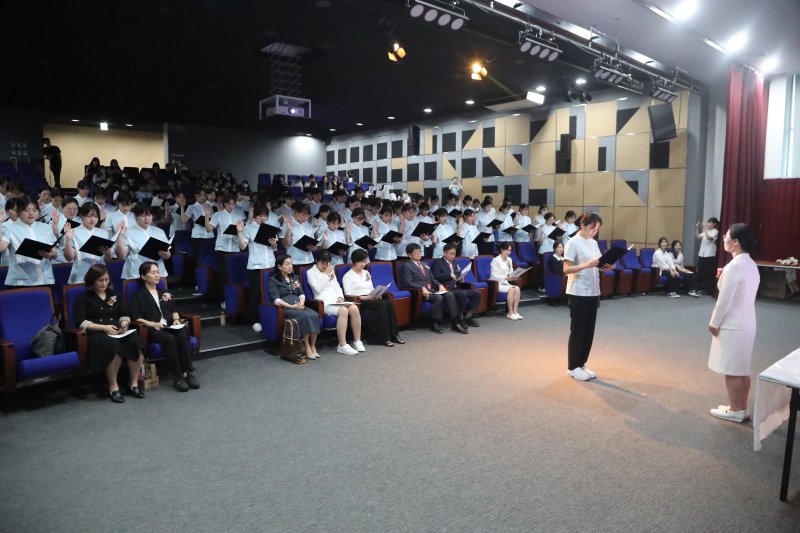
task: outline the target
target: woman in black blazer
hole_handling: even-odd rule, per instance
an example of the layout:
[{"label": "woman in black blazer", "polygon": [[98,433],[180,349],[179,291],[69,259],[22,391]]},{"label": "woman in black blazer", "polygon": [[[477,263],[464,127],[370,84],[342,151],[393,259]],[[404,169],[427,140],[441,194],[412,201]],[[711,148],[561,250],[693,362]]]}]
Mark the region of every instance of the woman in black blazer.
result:
[{"label": "woman in black blazer", "polygon": [[300,278],[293,273],[292,259],[287,255],[283,254],[276,258],[274,273],[270,278],[268,284],[269,299],[276,305],[284,307],[284,315],[286,319],[293,319],[297,320],[306,355],[310,359],[317,359],[319,355],[316,350],[316,340],[320,330],[320,323],[319,314],[313,310],[305,307],[305,296],[301,287]]},{"label": "woman in black blazer", "polygon": [[180,392],[185,392],[190,389],[199,389],[200,385],[194,376],[189,343],[189,329],[187,325],[177,329],[170,328],[174,325],[180,325],[182,322],[169,293],[157,288],[160,278],[158,263],[147,261],[139,267],[139,274],[146,287],[134,294],[130,307],[132,319],[148,328],[149,338],[160,345],[173,374],[173,387]]}]

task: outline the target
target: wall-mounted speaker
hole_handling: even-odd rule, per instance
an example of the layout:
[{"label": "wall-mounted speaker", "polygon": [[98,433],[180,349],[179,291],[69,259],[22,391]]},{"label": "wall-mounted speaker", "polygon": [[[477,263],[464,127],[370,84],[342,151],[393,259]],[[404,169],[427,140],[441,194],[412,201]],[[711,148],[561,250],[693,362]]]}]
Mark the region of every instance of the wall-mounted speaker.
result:
[{"label": "wall-mounted speaker", "polygon": [[420,145],[420,137],[421,131],[419,127],[413,125],[408,128],[407,156],[419,155],[420,151],[419,149]]}]

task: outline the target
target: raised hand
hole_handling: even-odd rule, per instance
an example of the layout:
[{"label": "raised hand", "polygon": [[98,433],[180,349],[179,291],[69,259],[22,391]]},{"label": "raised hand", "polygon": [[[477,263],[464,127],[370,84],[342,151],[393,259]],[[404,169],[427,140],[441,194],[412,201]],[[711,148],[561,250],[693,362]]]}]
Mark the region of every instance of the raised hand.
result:
[{"label": "raised hand", "polygon": [[239,233],[243,232],[244,226],[244,225],[243,221],[240,220],[236,222],[236,229],[238,233]]}]

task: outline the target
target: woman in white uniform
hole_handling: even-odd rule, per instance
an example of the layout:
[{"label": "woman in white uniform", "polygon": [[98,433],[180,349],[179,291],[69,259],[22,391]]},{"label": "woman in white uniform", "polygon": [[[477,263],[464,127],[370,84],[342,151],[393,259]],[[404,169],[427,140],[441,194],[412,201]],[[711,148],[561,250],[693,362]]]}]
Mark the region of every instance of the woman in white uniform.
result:
[{"label": "woman in white uniform", "polygon": [[18,198],[17,206],[19,218],[14,222],[0,229],[0,253],[8,254],[8,261],[9,267],[5,283],[6,287],[25,287],[51,285],[55,283],[52,266],[52,261],[57,255],[55,247],[48,252],[39,252],[39,258],[32,258],[16,254],[16,251],[26,238],[40,242],[51,244],[55,244],[59,217],[57,211],[52,212],[53,219],[50,223],[36,222],[40,215],[39,207],[36,202],[27,197]]},{"label": "woman in white uniform", "polygon": [[68,283],[75,284],[83,281],[86,273],[93,264],[104,264],[112,259],[112,248],[101,248],[100,252],[104,255],[98,256],[81,251],[81,247],[94,235],[108,240],[108,231],[97,226],[100,216],[98,207],[93,202],[87,202],[80,207],[79,212],[82,224],[73,230],[67,229],[64,239],[66,243],[64,251],[65,259],[73,264]]},{"label": "woman in white uniform", "polygon": [[724,249],[734,257],[723,269],[718,281],[719,295],[708,328],[712,336],[712,340],[708,364],[710,369],[725,376],[725,383],[730,404],[717,406],[709,411],[712,416],[741,423],[748,419],[747,402],[750,386],[751,361],[756,332],[755,298],[760,280],[757,266],[750,256],[757,243],[754,232],[746,223],[734,223],[724,237]]},{"label": "woman in white uniform", "polygon": [[[149,207],[142,204],[136,204],[133,208],[132,212],[135,218],[135,224],[129,228],[121,228],[115,247],[117,258],[125,260],[122,275],[122,280],[139,279],[139,268],[144,262],[154,259],[143,256],[139,253],[150,238],[154,238],[168,243],[168,239],[162,229],[152,225],[153,216]],[[159,267],[160,277],[167,277],[167,271],[163,261],[171,257],[170,250],[158,252],[159,259],[155,262]]]}]

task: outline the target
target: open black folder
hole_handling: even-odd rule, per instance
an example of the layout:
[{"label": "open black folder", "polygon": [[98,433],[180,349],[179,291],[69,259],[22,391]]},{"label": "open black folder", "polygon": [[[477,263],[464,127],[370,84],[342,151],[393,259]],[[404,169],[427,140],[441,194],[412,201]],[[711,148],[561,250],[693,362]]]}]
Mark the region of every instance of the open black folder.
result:
[{"label": "open black folder", "polygon": [[609,249],[599,258],[598,267],[602,268],[603,266],[608,265],[613,265],[620,259],[630,250],[635,246],[632,243],[628,248],[620,247],[613,247]]},{"label": "open black folder", "polygon": [[519,229],[513,226],[511,226],[509,227],[504,229],[503,232],[514,235]]},{"label": "open black folder", "polygon": [[473,243],[478,244],[482,243],[486,239],[492,236],[492,234],[488,232],[482,232],[481,234],[480,232],[472,242]]},{"label": "open black folder", "polygon": [[163,241],[154,237],[150,237],[139,252],[139,255],[146,257],[154,261],[158,261],[160,259],[159,252],[166,251],[171,247],[172,239],[171,237],[168,241]]},{"label": "open black folder", "polygon": [[20,245],[15,251],[15,255],[20,255],[41,261],[42,257],[38,253],[43,252],[49,254],[56,245],[56,243],[50,244],[26,238],[25,238]]},{"label": "open black folder", "polygon": [[560,238],[565,234],[564,230],[558,227],[557,227],[548,235],[546,235],[546,238],[548,238],[555,241],[555,240]]},{"label": "open black folder", "polygon": [[98,256],[98,257],[103,255],[99,248],[104,248],[113,249],[114,246],[119,235],[119,231],[110,239],[104,238],[93,234],[81,247],[79,251],[91,255]]},{"label": "open black folder", "polygon": [[425,222],[420,222],[415,228],[413,232],[412,231],[412,236],[417,237],[421,237],[422,234],[432,235],[435,229],[438,224],[434,224]]},{"label": "open black folder", "polygon": [[503,222],[503,220],[499,219],[494,219],[489,224],[488,222],[487,227],[494,229],[498,228]]},{"label": "open black folder", "polygon": [[364,249],[366,249],[371,246],[375,246],[379,243],[373,239],[369,236],[363,236],[355,241],[354,240],[354,244]]},{"label": "open black folder", "polygon": [[266,246],[270,246],[269,240],[278,236],[281,230],[279,227],[276,227],[266,223],[260,224],[259,228],[253,240],[255,242],[262,245]]},{"label": "open black folder", "polygon": [[235,224],[229,224],[229,225],[223,232],[224,235],[228,235],[237,236],[238,234],[237,228]]},{"label": "open black folder", "polygon": [[400,238],[401,240],[404,234],[391,230],[385,234],[381,239],[381,241],[386,242],[391,244],[395,244],[395,239]]},{"label": "open black folder", "polygon": [[320,242],[309,235],[305,235],[294,243],[293,246],[305,252],[309,252],[308,247],[311,246],[315,246]]},{"label": "open black folder", "polygon": [[347,244],[340,242],[335,242],[326,249],[333,255],[341,255],[347,252],[349,248]]},{"label": "open black folder", "polygon": [[445,243],[457,243],[461,241],[461,239],[458,235],[457,233],[454,233],[442,240]]}]

